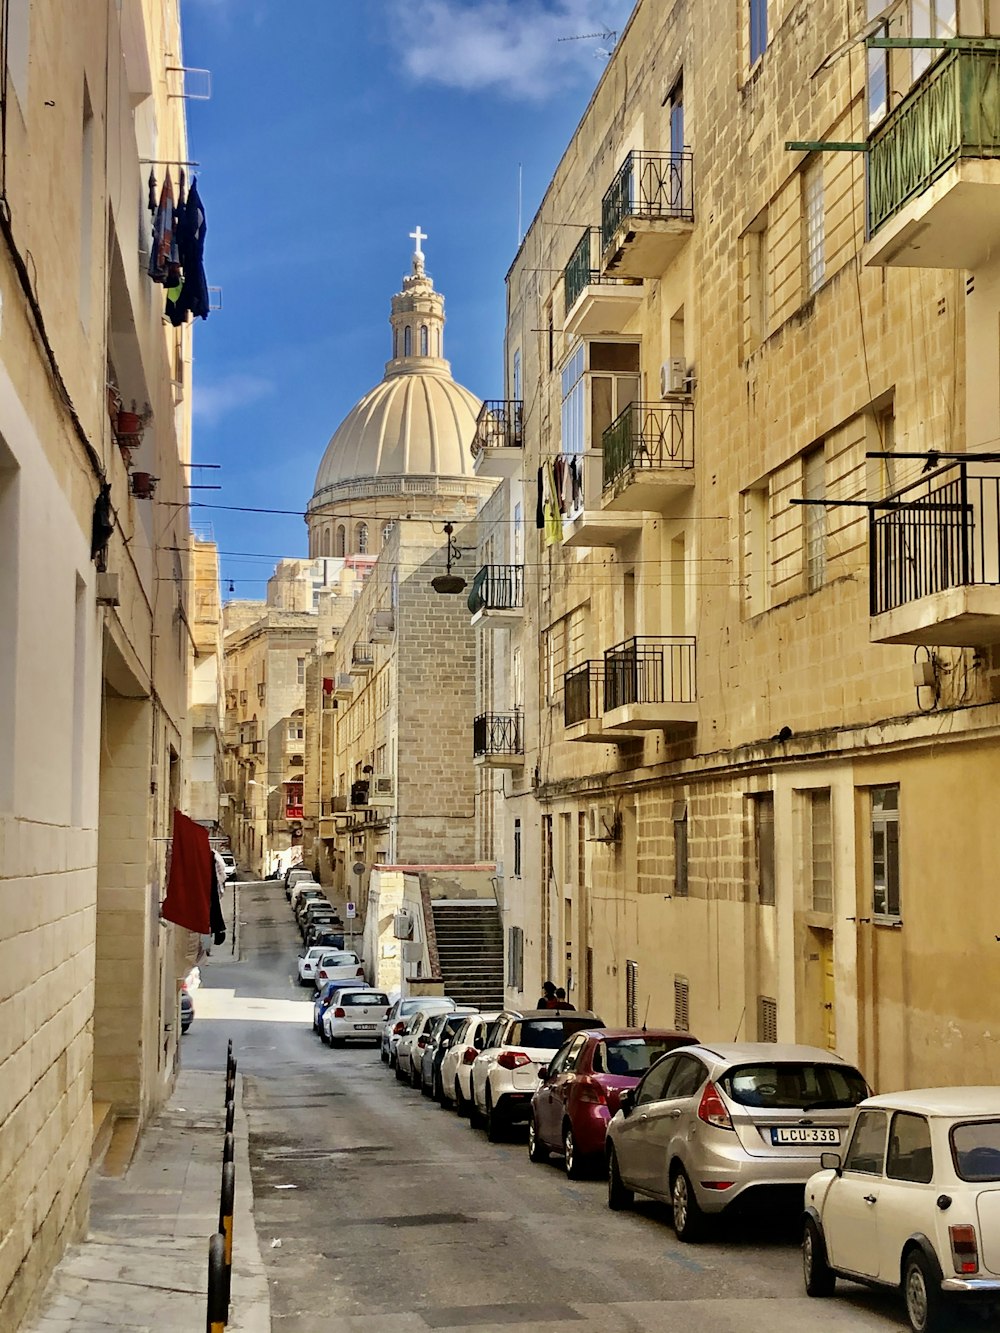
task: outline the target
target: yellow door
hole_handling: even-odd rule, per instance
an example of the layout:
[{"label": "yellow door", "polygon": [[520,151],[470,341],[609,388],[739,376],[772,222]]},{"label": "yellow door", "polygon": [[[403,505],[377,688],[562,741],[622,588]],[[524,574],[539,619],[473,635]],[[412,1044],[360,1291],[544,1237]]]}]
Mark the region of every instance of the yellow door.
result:
[{"label": "yellow door", "polygon": [[832,931],[817,932],[819,936],[819,958],[821,973],[821,990],[823,1009],[823,1019],[822,1028],[827,1048],[833,1052],[836,1048],[835,986],[833,942]]}]

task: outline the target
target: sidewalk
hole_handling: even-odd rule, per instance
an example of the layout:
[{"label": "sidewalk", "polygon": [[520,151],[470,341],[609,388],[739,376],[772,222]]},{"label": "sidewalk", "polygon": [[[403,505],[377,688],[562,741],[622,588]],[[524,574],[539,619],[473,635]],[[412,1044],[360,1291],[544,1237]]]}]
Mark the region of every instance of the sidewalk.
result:
[{"label": "sidewalk", "polygon": [[[185,1333],[205,1327],[208,1240],[217,1229],[224,1129],[224,1072],[181,1071],[173,1096],[145,1130],[134,1159],[123,1179],[95,1176],[88,1239],[69,1249],[51,1277],[37,1317],[23,1326],[23,1333],[101,1333],[122,1328],[134,1333]],[[229,1328],[240,1333],[271,1333],[270,1299],[253,1220],[247,1120],[242,1108],[242,1077],[238,1075],[235,1125],[234,1256]]]}]

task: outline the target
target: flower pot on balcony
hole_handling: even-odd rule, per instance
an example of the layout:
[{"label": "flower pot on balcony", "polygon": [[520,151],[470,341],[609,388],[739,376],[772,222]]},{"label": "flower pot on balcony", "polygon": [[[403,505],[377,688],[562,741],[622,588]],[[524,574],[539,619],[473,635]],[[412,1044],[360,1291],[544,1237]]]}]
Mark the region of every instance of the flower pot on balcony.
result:
[{"label": "flower pot on balcony", "polygon": [[143,421],[141,416],[135,412],[120,410],[117,416],[117,435],[122,436],[139,436],[143,429]]},{"label": "flower pot on balcony", "polygon": [[131,490],[134,497],[139,498],[153,498],[158,479],[147,472],[132,472],[131,477]]}]

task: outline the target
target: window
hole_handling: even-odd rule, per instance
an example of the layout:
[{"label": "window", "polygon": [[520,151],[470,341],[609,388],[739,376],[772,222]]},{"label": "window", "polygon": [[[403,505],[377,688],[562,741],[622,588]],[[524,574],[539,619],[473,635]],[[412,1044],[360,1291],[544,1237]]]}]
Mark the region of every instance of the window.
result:
[{"label": "window", "polygon": [[770,792],[752,797],[754,857],[754,876],[758,902],[763,905],[775,905],[774,849],[774,808],[773,797]]},{"label": "window", "polygon": [[561,448],[563,453],[581,453],[587,448],[600,449],[603,432],[627,406],[639,398],[639,344],[594,342],[578,345],[562,370]]},{"label": "window", "polygon": [[521,822],[520,818],[515,818],[513,828],[513,874],[516,878],[521,876],[522,841]]},{"label": "window", "polygon": [[336,541],[335,556],[343,558],[346,554],[346,527],[342,524],[337,526],[336,535]]},{"label": "window", "polygon": [[515,927],[508,928],[507,986],[519,991],[523,990],[523,946],[524,940],[522,927]]},{"label": "window", "polygon": [[584,450],[585,390],[584,374],[585,364],[585,348],[582,343],[573,353],[562,372],[561,445],[563,453],[580,453]]},{"label": "window", "polygon": [[9,0],[6,18],[7,31],[6,36],[7,58],[7,67],[11,82],[23,109],[26,105],[27,88],[29,73],[29,48],[31,0]]},{"label": "window", "polygon": [[993,1119],[954,1125],[950,1135],[952,1154],[956,1172],[960,1179],[972,1182],[994,1181],[1000,1179],[1000,1120]]},{"label": "window", "polygon": [[662,1099],[668,1080],[676,1068],[679,1057],[667,1057],[655,1064],[649,1071],[643,1079],[637,1090],[635,1101],[635,1106],[641,1106]]},{"label": "window", "polygon": [[688,816],[686,803],[682,801],[674,801],[673,807],[674,865],[674,897],[688,897]]},{"label": "window", "polygon": [[520,501],[513,506],[513,560],[515,564],[522,564],[524,559],[524,535],[523,508]]},{"label": "window", "polygon": [[419,337],[420,356],[429,356],[429,335],[427,325],[421,325]]},{"label": "window", "polygon": [[768,42],[768,25],[767,0],[748,0],[749,38],[749,62],[752,67],[766,50]]},{"label": "window", "polygon": [[825,276],[825,205],[822,161],[817,159],[811,162],[802,173],[802,189],[803,245],[806,296],[812,296],[823,283]]},{"label": "window", "polygon": [[[826,563],[827,511],[823,503],[810,503],[803,506],[803,525],[805,578],[806,590],[811,593],[822,587],[825,579]],[[821,444],[803,454],[803,485],[804,497],[808,500],[822,500],[826,498],[825,449]]]},{"label": "window", "polygon": [[882,1175],[886,1141],[886,1114],[880,1111],[867,1111],[859,1113],[843,1165],[843,1170],[873,1175]]},{"label": "window", "polygon": [[811,910],[818,913],[832,913],[834,908],[833,887],[831,794],[828,788],[807,793],[808,846]]},{"label": "window", "polygon": [[769,499],[770,493],[770,480],[765,478],[759,485],[750,488],[743,494],[743,562],[742,571],[746,594],[746,609],[748,617],[755,617],[768,609],[770,602],[770,587]]},{"label": "window", "polygon": [[300,716],[289,718],[288,729],[288,741],[302,740],[304,736],[304,731],[303,718]]},{"label": "window", "polygon": [[368,554],[368,549],[369,537],[367,524],[362,523],[358,525],[356,533],[357,551],[360,554]]},{"label": "window", "polygon": [[871,818],[873,897],[873,913],[877,917],[899,920],[901,901],[899,867],[899,786],[874,787],[871,792]]},{"label": "window", "polygon": [[522,400],[522,373],[521,352],[519,348],[514,350],[512,361],[512,398],[515,400]]},{"label": "window", "polygon": [[768,336],[771,304],[768,217],[766,209],[752,223],[745,236],[747,312],[746,349],[750,353]]},{"label": "window", "polygon": [[[867,52],[867,109],[869,130],[873,129],[885,116],[888,109],[889,73],[888,49],[869,48]],[[889,36],[889,26],[885,23],[872,34],[880,39]],[[884,0],[877,0],[877,7],[874,14],[870,12],[869,19],[874,18],[884,7]],[[874,7],[870,2],[869,11]]]},{"label": "window", "polygon": [[886,1166],[886,1174],[889,1178],[927,1184],[933,1179],[933,1161],[929,1124],[925,1117],[912,1113],[898,1112],[893,1115]]},{"label": "window", "polygon": [[777,1043],[777,1006],[775,998],[764,996],[759,996],[757,1010],[757,1027],[758,1041],[772,1043]]},{"label": "window", "polygon": [[384,524],[382,530],[382,541],[383,545],[387,542],[393,530],[395,525],[394,521],[389,521]]},{"label": "window", "polygon": [[403,353],[404,357],[410,357],[412,354],[412,331],[411,327],[407,325],[404,329],[404,342]]},{"label": "window", "polygon": [[297,684],[301,685],[305,683],[305,675],[306,659],[303,655],[297,658]]},{"label": "window", "polygon": [[638,966],[637,962],[632,960],[626,960],[626,1014],[625,1023],[627,1027],[637,1027],[637,988]]},{"label": "window", "polygon": [[586,1008],[592,1009],[594,1000],[594,962],[593,949],[589,946],[586,950],[585,963],[585,974],[584,978],[585,992],[584,996]]},{"label": "window", "polygon": [[674,1002],[675,1006],[674,1021],[674,1030],[686,1032],[690,1030],[689,1007],[689,984],[686,978],[679,976],[675,976],[674,983]]},{"label": "window", "polygon": [[[910,0],[910,36],[918,38],[953,38],[957,31],[957,0]],[[911,50],[912,76],[915,81],[938,55],[937,51],[925,48]]]},{"label": "window", "polygon": [[704,1080],[706,1072],[705,1066],[698,1060],[691,1056],[681,1055],[677,1059],[663,1095],[665,1100],[691,1097],[695,1095]]}]

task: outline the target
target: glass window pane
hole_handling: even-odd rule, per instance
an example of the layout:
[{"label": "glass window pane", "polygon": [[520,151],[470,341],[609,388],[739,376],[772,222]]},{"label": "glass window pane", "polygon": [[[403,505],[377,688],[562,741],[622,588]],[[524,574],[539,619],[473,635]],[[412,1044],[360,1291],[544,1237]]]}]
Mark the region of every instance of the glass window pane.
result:
[{"label": "glass window pane", "polygon": [[844,1161],[844,1170],[868,1174],[881,1175],[885,1153],[886,1137],[886,1115],[879,1111],[867,1111],[859,1114],[849,1148]]},{"label": "glass window pane", "polygon": [[886,1167],[886,1175],[891,1178],[929,1184],[933,1177],[932,1151],[929,1124],[923,1116],[900,1112],[893,1116]]}]

